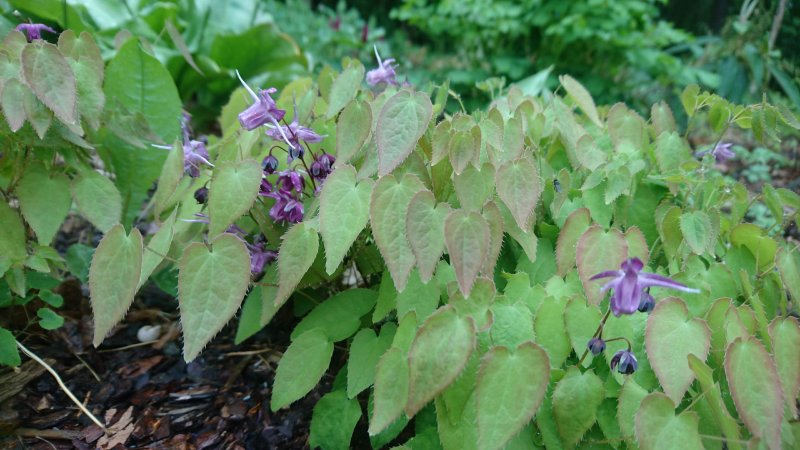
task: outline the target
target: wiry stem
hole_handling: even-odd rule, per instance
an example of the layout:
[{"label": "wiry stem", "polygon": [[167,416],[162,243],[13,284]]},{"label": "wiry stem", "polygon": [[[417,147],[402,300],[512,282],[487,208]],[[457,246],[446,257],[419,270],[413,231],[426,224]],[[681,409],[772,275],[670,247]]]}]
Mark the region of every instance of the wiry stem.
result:
[{"label": "wiry stem", "polygon": [[[593,335],[592,338],[596,338],[601,336],[603,327],[609,316],[611,311],[607,311]],[[580,366],[583,361],[587,355],[589,351],[587,347],[584,352],[579,361],[577,365]]]}]

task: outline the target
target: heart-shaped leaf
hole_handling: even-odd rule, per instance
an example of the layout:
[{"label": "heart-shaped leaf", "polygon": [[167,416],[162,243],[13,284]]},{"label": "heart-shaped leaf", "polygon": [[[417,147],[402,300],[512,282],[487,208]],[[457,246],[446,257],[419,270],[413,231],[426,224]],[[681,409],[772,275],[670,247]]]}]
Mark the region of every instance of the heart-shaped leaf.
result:
[{"label": "heart-shaped leaf", "polygon": [[585,208],[579,208],[570,214],[560,232],[556,247],[556,257],[559,275],[563,277],[569,270],[575,266],[576,258],[576,247],[579,239],[584,234],[591,224],[591,216],[589,210]]},{"label": "heart-shaped leaf", "polygon": [[210,247],[202,243],[191,243],[184,251],[181,257],[178,282],[179,294],[179,302],[184,339],[184,359],[188,362],[193,360],[213,337],[233,316],[239,308],[245,295],[250,280],[250,257],[244,242],[233,234],[227,233],[220,235],[211,242]]},{"label": "heart-shaped leaf", "polygon": [[790,316],[785,318],[777,318],[770,324],[769,331],[772,340],[774,357],[778,373],[783,389],[785,400],[793,416],[797,416],[797,405],[796,400],[800,391],[800,344],[800,326],[796,318]]},{"label": "heart-shaped leaf", "polygon": [[447,203],[442,203],[437,206],[434,194],[427,190],[423,190],[414,195],[409,204],[406,219],[406,230],[408,241],[415,257],[421,280],[426,283],[430,280],[438,262],[445,248],[445,231],[444,222],[451,209]]},{"label": "heart-shaped leaf", "polygon": [[595,225],[590,228],[579,238],[576,249],[576,259],[578,271],[587,298],[591,304],[599,304],[605,294],[599,290],[607,280],[589,280],[592,276],[605,271],[618,270],[621,264],[627,259],[628,251],[628,246],[623,234],[618,229],[611,229],[606,232],[599,226]]},{"label": "heart-shaped leaf", "polygon": [[[589,304],[582,297],[576,297],[569,300],[564,313],[564,320],[572,347],[576,355],[582,356],[587,350],[587,345],[589,341],[593,336],[601,320],[602,314],[597,306]],[[583,367],[589,367],[593,358],[592,353],[587,353],[583,363]]]},{"label": "heart-shaped leaf", "polygon": [[215,236],[223,232],[240,217],[250,209],[257,196],[263,174],[261,167],[256,160],[244,160],[238,162],[224,161],[217,164],[214,171],[209,190],[208,204],[210,220],[209,235]]},{"label": "heart-shaped leaf", "polygon": [[367,224],[369,219],[369,210],[370,198],[374,184],[371,179],[366,179],[356,183],[356,170],[347,164],[339,167],[325,180],[320,199],[320,230],[326,253],[326,271],[329,275],[334,273],[343,259],[352,244]]},{"label": "heart-shaped leaf", "polygon": [[647,320],[645,338],[646,348],[648,359],[666,394],[675,405],[679,405],[686,391],[694,379],[694,373],[689,366],[687,358],[691,353],[704,362],[710,350],[711,332],[705,321],[697,318],[689,318],[689,313],[685,303],[677,298],[669,298],[659,301]]},{"label": "heart-shaped leaf", "polygon": [[340,111],[354,98],[363,79],[365,70],[363,66],[359,61],[351,59],[345,69],[336,78],[331,87],[330,95],[328,99],[328,104],[327,117],[330,118],[334,116]]},{"label": "heart-shaped leaf", "polygon": [[72,199],[69,190],[69,181],[65,175],[57,173],[50,175],[42,164],[32,164],[25,171],[16,189],[21,211],[26,220],[36,234],[40,244],[47,245],[51,242],[67,214],[72,203]]},{"label": "heart-shaped leaf", "polygon": [[490,231],[485,219],[478,212],[462,210],[451,211],[445,221],[445,240],[447,249],[451,259],[451,264],[455,270],[460,290],[465,297],[469,296],[473,284],[481,268],[489,250]]},{"label": "heart-shaped leaf", "polygon": [[284,353],[277,367],[270,404],[272,411],[276,411],[303,397],[317,385],[330,364],[333,351],[333,344],[322,329],[312,329],[294,339]]},{"label": "heart-shaped leaf", "polygon": [[432,117],[432,104],[428,95],[423,92],[412,93],[406,90],[402,90],[390,98],[383,107],[378,118],[376,133],[376,140],[378,148],[378,171],[380,177],[389,174],[407,158],[425,132]]},{"label": "heart-shaped leaf", "polygon": [[170,248],[172,243],[174,232],[174,226],[177,214],[176,209],[167,220],[163,223],[155,234],[154,234],[145,247],[143,255],[142,266],[140,278],[136,289],[141,288],[158,266],[164,259]]},{"label": "heart-shaped leaf", "polygon": [[455,190],[462,208],[480,210],[494,192],[495,188],[494,168],[491,163],[487,162],[479,169],[472,165],[468,165],[463,171],[453,177],[453,183]]},{"label": "heart-shaped leaf", "polygon": [[684,212],[680,218],[680,228],[685,241],[694,253],[699,254],[703,254],[708,249],[713,246],[713,231],[710,219],[704,211]]},{"label": "heart-shaped leaf", "polygon": [[369,289],[356,288],[343,291],[326,300],[318,305],[296,326],[291,335],[293,340],[307,331],[317,328],[322,329],[333,343],[348,338],[357,331],[361,323],[360,319],[375,306],[377,298],[377,292]]},{"label": "heart-shaped leaf", "polygon": [[314,262],[319,248],[319,237],[316,230],[304,222],[300,222],[291,227],[283,236],[278,259],[279,286],[274,303],[279,307],[287,300],[305,274]]},{"label": "heart-shaped leaf", "polygon": [[373,114],[369,103],[364,101],[353,100],[344,109],[337,120],[336,131],[336,152],[337,162],[342,164],[347,162],[363,147],[371,133]]},{"label": "heart-shaped leaf", "polygon": [[376,368],[374,388],[374,406],[368,429],[369,436],[375,436],[392,424],[402,413],[409,396],[409,366],[406,352],[393,346],[383,354]]},{"label": "heart-shaped leaf", "polygon": [[617,417],[620,429],[623,436],[633,437],[635,433],[635,417],[636,413],[640,407],[642,401],[649,392],[637,384],[631,377],[627,377],[621,390],[618,401]]},{"label": "heart-shaped leaf", "polygon": [[25,46],[22,52],[22,73],[28,86],[32,89],[38,99],[44,103],[64,124],[73,125],[80,128],[77,118],[77,94],[75,77],[67,61],[56,46],[43,40],[38,40]]},{"label": "heart-shaped leaf", "polygon": [[96,227],[103,232],[108,232],[113,225],[120,222],[122,209],[122,200],[119,192],[113,182],[95,171],[86,171],[73,181],[71,188],[72,194],[79,211]]},{"label": "heart-shaped leaf", "polygon": [[566,448],[573,448],[596,421],[597,411],[605,395],[603,384],[600,378],[591,371],[582,373],[576,368],[572,366],[558,383],[552,396],[553,411],[559,433],[564,443]]},{"label": "heart-shaped leaf", "polygon": [[520,229],[528,230],[530,220],[542,190],[538,169],[535,163],[531,157],[525,157],[507,162],[498,168],[495,176],[497,192],[500,198],[510,211]]},{"label": "heart-shaped leaf", "polygon": [[665,449],[684,450],[695,449],[700,450],[704,448],[698,430],[698,416],[693,411],[685,411],[678,416],[674,415],[675,405],[666,395],[657,392],[647,395],[642,401],[636,416],[636,423],[635,428],[638,445],[643,450],[658,450]]}]

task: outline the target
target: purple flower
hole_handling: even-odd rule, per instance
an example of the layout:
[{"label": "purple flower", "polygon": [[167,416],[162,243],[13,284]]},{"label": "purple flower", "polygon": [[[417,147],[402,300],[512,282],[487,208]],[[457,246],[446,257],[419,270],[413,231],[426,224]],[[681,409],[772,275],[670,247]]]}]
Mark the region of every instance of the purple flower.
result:
[{"label": "purple flower", "polygon": [[633,353],[628,350],[620,350],[611,358],[610,365],[612,372],[616,368],[621,374],[629,375],[635,372],[638,367],[638,362]]},{"label": "purple flower", "polygon": [[333,170],[332,166],[336,159],[331,154],[324,153],[315,159],[309,168],[310,174],[315,180],[321,183]]},{"label": "purple flower", "polygon": [[46,25],[37,23],[31,23],[27,24],[23,23],[16,26],[16,30],[25,33],[29,42],[31,42],[34,40],[41,39],[41,32],[46,31],[52,33],[56,33],[56,31],[50,27]]},{"label": "purple flower", "polygon": [[[266,124],[271,124],[279,128],[278,121],[282,120],[285,114],[284,110],[278,109],[276,104],[271,95],[278,91],[276,88],[260,89],[258,95],[244,82],[237,69],[236,74],[240,81],[255,102],[238,115],[238,118],[242,127],[249,131],[257,128]],[[284,140],[289,140],[284,136]]]},{"label": "purple flower", "polygon": [[183,143],[184,159],[184,169],[192,177],[198,177],[200,174],[200,166],[203,164],[213,167],[213,164],[209,162],[209,154],[203,142],[196,140],[190,140]]},{"label": "purple flower", "polygon": [[606,346],[605,342],[599,338],[593,338],[588,341],[587,347],[595,357],[601,353],[605,350]]},{"label": "purple flower", "polygon": [[194,192],[194,197],[198,204],[206,204],[208,199],[208,196],[209,192],[207,187],[201,187]]},{"label": "purple flower", "polygon": [[252,274],[256,274],[261,273],[266,265],[268,265],[277,260],[277,253],[271,250],[266,250],[263,242],[252,244],[245,243],[249,251],[251,260],[250,266]]},{"label": "purple flower", "polygon": [[[316,143],[322,141],[323,137],[318,134],[311,129],[307,127],[300,125],[296,117],[288,126],[284,125],[279,125],[266,131],[266,134],[277,141],[282,141],[284,137],[287,137],[286,141],[290,148],[290,161],[297,157],[302,157],[302,148],[300,141],[308,143]],[[296,152],[292,157],[292,149],[299,149],[299,156]]]},{"label": "purple flower", "polygon": [[371,86],[376,86],[382,83],[385,83],[389,85],[398,85],[395,69],[397,66],[392,66],[396,59],[390,58],[382,61],[375,45],[374,49],[378,64],[377,68],[369,71],[366,75],[366,83]]},{"label": "purple flower", "polygon": [[271,194],[274,188],[272,184],[265,178],[262,178],[258,195],[263,196],[271,196],[268,194]]},{"label": "purple flower", "polygon": [[302,192],[305,186],[304,178],[302,176],[298,171],[291,170],[279,172],[277,183],[279,190],[290,192],[294,189],[298,194]]},{"label": "purple flower", "polygon": [[621,264],[620,270],[606,271],[593,276],[590,280],[613,277],[614,279],[602,286],[601,293],[613,287],[614,292],[610,302],[611,311],[617,316],[624,314],[631,314],[637,311],[642,302],[643,290],[648,287],[654,286],[674,289],[690,293],[699,293],[700,291],[686,286],[658,274],[642,272],[643,264],[639,258],[631,258]]},{"label": "purple flower", "polygon": [[269,213],[270,217],[276,222],[282,222],[297,223],[303,221],[304,211],[304,207],[302,203],[289,192],[280,190],[269,195],[269,196],[276,199],[276,201]]},{"label": "purple flower", "polygon": [[271,174],[276,171],[279,164],[277,158],[271,155],[267,155],[262,162],[262,166],[263,170],[266,174]]},{"label": "purple flower", "polygon": [[697,152],[693,155],[696,157],[701,157],[709,153],[711,153],[715,158],[717,163],[722,163],[726,161],[735,157],[737,155],[731,149],[733,143],[723,143],[721,142],[712,149]]}]

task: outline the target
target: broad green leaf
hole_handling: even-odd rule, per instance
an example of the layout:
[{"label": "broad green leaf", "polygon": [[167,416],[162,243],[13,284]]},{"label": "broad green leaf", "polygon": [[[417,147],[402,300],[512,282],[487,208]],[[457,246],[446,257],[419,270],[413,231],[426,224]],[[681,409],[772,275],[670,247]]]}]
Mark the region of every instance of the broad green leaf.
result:
[{"label": "broad green leaf", "polygon": [[479,355],[473,353],[470,357],[465,367],[462,372],[451,385],[446,388],[435,400],[435,405],[438,414],[446,414],[447,422],[458,426],[458,428],[463,428],[464,422],[473,428],[472,434],[473,446],[477,443],[477,435],[475,429],[475,397],[472,393],[475,391],[480,361]]},{"label": "broad green leaf", "polygon": [[495,201],[488,201],[481,212],[489,227],[490,235],[489,249],[480,272],[486,276],[491,276],[495,273],[495,269],[501,252],[504,236],[504,222],[502,214]]},{"label": "broad green leaf", "polygon": [[22,52],[22,73],[26,83],[36,95],[36,97],[55,113],[56,117],[65,124],[80,129],[80,125],[77,119],[77,94],[75,77],[67,61],[56,46],[43,40],[36,40],[30,44],[26,45]]},{"label": "broad green leaf", "polygon": [[408,357],[409,373],[408,401],[405,407],[406,414],[411,417],[421,410],[425,405],[455,380],[466,364],[475,346],[475,326],[470,318],[463,318],[458,315],[453,307],[447,306],[442,308],[427,319],[417,333],[412,344]]},{"label": "broad green leaf", "polygon": [[410,203],[415,194],[423,190],[424,186],[416,176],[407,173],[399,182],[391,175],[380,178],[373,190],[370,205],[370,221],[374,238],[382,256],[385,261],[399,293],[404,289],[410,273],[415,263],[415,256],[406,237],[406,214]]},{"label": "broad green leaf", "polygon": [[397,317],[404,317],[409,311],[414,311],[418,320],[423,321],[435,311],[439,305],[440,295],[440,291],[435,281],[429,280],[427,283],[423,283],[417,270],[413,270],[410,275],[407,286],[402,292],[397,294],[396,301]]},{"label": "broad green leaf", "polygon": [[650,115],[655,137],[659,136],[663,133],[677,131],[674,117],[671,109],[667,103],[662,101],[652,105]]},{"label": "broad green leaf", "polygon": [[349,399],[343,390],[336,390],[323,396],[314,407],[310,426],[309,445],[313,448],[319,447],[325,450],[346,450],[350,448],[350,443],[353,432],[362,414],[360,403],[355,399]]},{"label": "broad green leaf", "polygon": [[469,392],[464,393],[469,397],[463,399],[464,403],[460,414],[452,421],[453,413],[449,408],[444,397],[437,397],[434,402],[437,416],[437,422],[438,436],[442,449],[447,450],[477,450],[478,437],[476,423],[477,408],[476,403],[477,397],[472,393],[475,381],[473,378]]},{"label": "broad green leaf", "polygon": [[707,403],[721,431],[728,440],[726,444],[732,450],[741,450],[740,426],[737,421],[731,417],[725,404],[721,393],[719,384],[714,382],[712,369],[702,361],[693,355],[688,355],[688,362],[694,372],[702,390],[704,397],[703,401]]},{"label": "broad green leaf", "polygon": [[774,263],[777,250],[777,243],[772,239],[765,235],[764,231],[756,225],[749,223],[743,223],[738,225],[731,230],[730,237],[731,243],[736,246],[745,246],[755,258],[760,270],[765,270],[771,267]]},{"label": "broad green leaf", "polygon": [[662,173],[666,173],[678,170],[681,164],[691,158],[690,150],[685,141],[678,133],[674,132],[664,133],[657,137],[656,142],[655,154],[658,167]]},{"label": "broad green leaf", "polygon": [[327,337],[324,331],[319,329],[313,329],[299,336],[292,342],[284,353],[278,365],[272,390],[272,396],[270,404],[272,411],[276,411],[302,398],[316,386],[328,368],[333,352],[333,344]]},{"label": "broad green leaf", "polygon": [[335,171],[325,180],[320,197],[320,232],[324,245],[326,256],[326,272],[330,275],[334,273],[344,258],[349,249],[358,236],[368,223],[370,198],[374,184],[371,179],[366,179],[356,183],[356,170],[350,165],[337,166]]},{"label": "broad green leaf", "polygon": [[575,267],[576,259],[576,246],[580,237],[584,234],[591,224],[591,218],[589,210],[585,208],[580,208],[571,213],[565,222],[559,234],[556,249],[556,258],[558,266],[558,274],[563,277],[571,269]]},{"label": "broad green leaf", "polygon": [[94,248],[80,243],[77,243],[70,246],[67,250],[64,258],[66,262],[69,272],[76,277],[83,283],[88,283],[88,275],[92,257],[95,250]]},{"label": "broad green leaf", "polygon": [[73,181],[71,188],[72,195],[79,211],[96,227],[103,232],[107,232],[121,220],[122,204],[120,193],[115,186],[109,179],[94,171],[86,171]]},{"label": "broad green leaf", "polygon": [[697,254],[702,254],[713,247],[715,239],[710,219],[704,211],[684,212],[680,218],[680,228],[685,241],[693,252]]},{"label": "broad green leaf", "polygon": [[479,169],[472,165],[467,166],[461,173],[453,177],[453,182],[455,190],[462,208],[469,209],[480,210],[492,196],[495,190],[494,183],[494,168],[491,163],[487,162]]},{"label": "broad green leaf", "polygon": [[430,191],[424,190],[417,193],[410,201],[405,219],[407,239],[415,257],[421,280],[425,282],[429,281],[445,248],[445,220],[451,209],[447,203],[442,203],[437,206],[434,196]]},{"label": "broad green leaf", "polygon": [[457,131],[451,136],[449,144],[449,153],[451,165],[455,174],[459,175],[478,157],[480,150],[480,129],[476,126],[471,129],[476,131]]},{"label": "broad green leaf", "polygon": [[274,303],[278,306],[282,305],[290,296],[299,282],[314,262],[319,248],[319,239],[317,231],[302,221],[291,227],[284,235],[279,252],[278,262],[279,286]]},{"label": "broad green leaf", "polygon": [[602,380],[590,370],[583,373],[573,366],[558,383],[553,393],[552,399],[553,411],[559,434],[567,448],[573,448],[596,421],[597,411],[604,397],[604,390]]},{"label": "broad green leaf", "polygon": [[432,105],[430,99],[426,93],[403,90],[391,97],[382,108],[378,117],[376,132],[376,140],[378,148],[378,172],[380,176],[388,175],[407,158],[427,129],[432,115]]},{"label": "broad green leaf", "polygon": [[588,91],[577,81],[568,75],[563,75],[558,78],[561,84],[573,100],[593,123],[599,127],[602,127],[602,125],[593,99]]},{"label": "broad green leaf", "polygon": [[381,357],[390,347],[396,328],[394,324],[387,324],[382,328],[380,338],[370,329],[362,329],[356,334],[349,348],[349,353],[347,365],[347,398],[354,398],[361,392],[371,386],[375,382],[376,367]]},{"label": "broad green leaf", "polygon": [[37,310],[37,317],[39,317],[39,326],[46,330],[54,330],[60,328],[64,323],[64,318],[55,312],[51,309],[46,307],[42,307]]},{"label": "broad green leaf", "polygon": [[182,145],[175,144],[169,153],[162,167],[153,201],[155,205],[155,212],[157,217],[170,206],[170,203],[175,200],[175,195],[184,173],[184,153]]},{"label": "broad green leaf", "polygon": [[12,333],[7,329],[0,327],[0,365],[12,366],[13,367],[21,365],[21,360],[17,348],[15,339]]},{"label": "broad green leaf", "polygon": [[27,88],[14,77],[4,83],[2,91],[2,98],[0,98],[0,102],[2,105],[3,114],[9,127],[12,132],[17,132],[24,125],[26,117],[24,106]]},{"label": "broad green leaf", "polygon": [[223,161],[215,167],[209,190],[208,206],[210,218],[209,235],[215,236],[223,232],[240,217],[248,211],[257,197],[263,173],[259,163],[254,160],[245,160],[238,162]]},{"label": "broad green leaf", "polygon": [[105,101],[102,84],[104,72],[104,64],[100,50],[90,33],[83,31],[78,38],[73,30],[65,30],[59,34],[58,45],[59,49],[66,58],[76,78],[77,96],[77,110],[90,127],[95,130],[99,128]]},{"label": "broad green leaf", "polygon": [[331,87],[330,95],[328,98],[327,118],[331,118],[344,108],[355,96],[364,77],[365,70],[362,64],[356,60],[350,60],[349,64],[336,78]]},{"label": "broad green leaf", "polygon": [[601,287],[608,280],[589,280],[592,276],[605,271],[618,270],[620,266],[628,257],[628,246],[623,234],[618,229],[611,229],[606,232],[599,226],[595,225],[589,228],[579,239],[576,248],[576,258],[579,276],[590,304],[599,304],[605,294],[599,291]]},{"label": "broad green leaf", "polygon": [[137,288],[141,288],[155,270],[164,259],[168,253],[172,243],[174,232],[174,226],[177,214],[177,210],[164,222],[163,222],[158,230],[152,237],[145,246],[142,261],[142,268]]},{"label": "broad green leaf", "polygon": [[589,304],[582,298],[577,297],[569,300],[564,313],[564,320],[567,332],[574,351],[579,358],[586,352],[586,357],[584,358],[583,367],[589,367],[594,356],[588,351],[587,345],[601,321],[602,314],[597,306]]},{"label": "broad green leaf", "polygon": [[250,275],[250,257],[243,241],[234,235],[225,233],[212,240],[209,247],[203,243],[191,243],[184,251],[180,259],[178,284],[179,292],[179,302],[184,339],[184,359],[188,362],[196,358],[203,348],[223,327],[239,309],[248,287]]},{"label": "broad green leaf", "polygon": [[0,235],[0,276],[6,272],[12,265],[23,262],[27,256],[25,232],[24,226],[22,220],[16,211],[10,207],[6,201],[0,201],[0,227],[3,231]]},{"label": "broad green leaf", "polygon": [[782,247],[776,254],[775,264],[777,267],[784,285],[786,289],[795,303],[800,302],[800,253],[797,249],[791,250]]},{"label": "broad green leaf", "polygon": [[343,291],[319,304],[296,326],[291,335],[292,339],[295,339],[307,331],[317,328],[322,329],[331,342],[337,342],[348,338],[358,330],[361,323],[361,317],[371,311],[377,300],[377,292],[367,289],[358,288]]},{"label": "broad green leaf", "polygon": [[775,363],[759,340],[752,338],[739,338],[728,346],[725,356],[725,373],[739,416],[753,435],[764,440],[769,448],[774,449],[781,448],[781,423],[784,417],[783,391]]},{"label": "broad green leaf", "polygon": [[370,419],[368,432],[370,436],[375,436],[392,424],[402,413],[409,396],[409,367],[406,352],[396,347],[392,347],[382,355],[376,369],[374,392],[374,408]]},{"label": "broad green leaf", "polygon": [[608,132],[610,135],[616,151],[625,153],[632,152],[640,152],[648,142],[648,138],[643,119],[637,113],[630,109],[622,103],[616,103],[608,112],[607,122]]},{"label": "broad green leaf", "polygon": [[356,100],[352,100],[344,109],[337,120],[336,131],[336,152],[337,162],[341,164],[347,163],[364,145],[369,137],[371,132],[372,119],[373,113],[368,102]]},{"label": "broad green leaf", "polygon": [[647,320],[645,340],[648,359],[665,393],[675,405],[678,405],[694,379],[694,373],[688,365],[687,359],[688,355],[694,355],[704,362],[709,354],[711,339],[711,332],[705,321],[697,318],[690,318],[688,309],[682,300],[675,298],[669,298],[659,301]]},{"label": "broad green leaf", "polygon": [[656,392],[649,395],[642,400],[639,410],[636,414],[636,424],[635,428],[638,445],[643,450],[659,450],[664,449],[677,450],[704,449],[698,430],[698,423],[699,419],[695,412],[685,411],[676,417],[674,413],[675,406],[666,395]]},{"label": "broad green leaf", "polygon": [[495,301],[491,306],[492,319],[490,332],[491,340],[494,345],[503,346],[510,348],[514,348],[525,341],[533,341],[535,337],[535,332],[533,326],[533,314],[524,302],[518,301],[512,303],[508,302],[507,295],[505,301]]},{"label": "broad green leaf", "polygon": [[89,274],[90,295],[95,327],[93,343],[96,348],[111,330],[124,316],[134,299],[141,271],[143,253],[143,243],[141,233],[135,227],[128,236],[120,223],[110,229],[100,242],[93,256]]},{"label": "broad green leaf", "polygon": [[508,208],[516,221],[519,228],[523,230],[528,230],[530,220],[542,190],[538,169],[532,157],[525,157],[507,162],[498,168],[495,177],[498,196]]},{"label": "broad green leaf", "polygon": [[550,364],[546,353],[543,349],[532,342],[525,342],[512,351],[504,347],[493,347],[482,359],[475,392],[477,407],[478,447],[484,449],[500,449],[531,420],[543,401],[550,378]]},{"label": "broad green leaf", "polygon": [[465,297],[469,295],[475,280],[489,251],[490,230],[486,221],[477,211],[455,210],[448,215],[445,221],[445,241],[451,263],[455,270],[460,290]]},{"label": "broad green leaf", "polygon": [[567,302],[565,298],[560,298],[548,297],[543,300],[535,314],[534,323],[534,328],[537,338],[537,343],[543,347],[548,353],[552,367],[557,368],[561,366],[569,355],[571,348],[570,342],[564,320],[564,315]]},{"label": "broad green leaf", "polygon": [[770,325],[769,330],[772,341],[773,352],[777,370],[782,386],[786,403],[792,416],[797,416],[797,404],[796,400],[800,391],[800,350],[800,326],[796,318],[790,316],[785,318],[776,318]]},{"label": "broad green leaf", "polygon": [[47,131],[52,123],[53,116],[53,112],[46,107],[42,102],[37,99],[33,92],[25,90],[24,104],[23,107],[28,121],[31,125],[40,139],[44,139]]},{"label": "broad green leaf", "polygon": [[700,92],[700,87],[696,84],[690,84],[685,88],[680,97],[681,102],[687,115],[691,118],[694,114],[696,108],[698,95]]},{"label": "broad green leaf", "polygon": [[649,392],[637,384],[632,378],[628,377],[625,381],[619,395],[618,403],[617,418],[622,435],[630,438],[634,438],[635,428],[635,416],[640,407],[641,402]]},{"label": "broad green leaf", "polygon": [[263,308],[262,299],[262,291],[263,287],[259,285],[255,285],[245,299],[242,308],[234,342],[237,345],[254,335],[263,328],[260,320]]}]

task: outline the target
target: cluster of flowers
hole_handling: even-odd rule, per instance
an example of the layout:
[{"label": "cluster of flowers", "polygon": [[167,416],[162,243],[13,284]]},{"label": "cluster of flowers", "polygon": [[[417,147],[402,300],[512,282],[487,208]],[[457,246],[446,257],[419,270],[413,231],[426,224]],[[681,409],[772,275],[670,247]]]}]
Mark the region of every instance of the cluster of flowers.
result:
[{"label": "cluster of flowers", "polygon": [[[658,274],[643,272],[644,264],[639,258],[630,258],[621,264],[620,269],[602,272],[590,278],[592,280],[607,278],[613,278],[601,287],[601,293],[613,288],[613,294],[610,300],[610,311],[617,317],[623,314],[632,314],[638,311],[648,313],[655,307],[655,300],[645,289],[652,287],[659,287],[673,289],[689,293],[699,293],[700,291],[689,287]],[[616,352],[610,362],[611,370],[617,370],[623,374],[632,374],[638,368],[638,362],[628,342],[628,349]],[[587,344],[587,350],[597,357],[605,350],[607,342],[618,340],[627,340],[623,338],[602,339],[603,322],[595,335]]]}]

